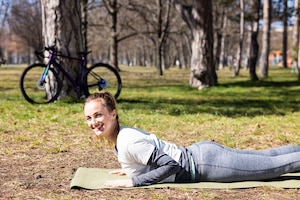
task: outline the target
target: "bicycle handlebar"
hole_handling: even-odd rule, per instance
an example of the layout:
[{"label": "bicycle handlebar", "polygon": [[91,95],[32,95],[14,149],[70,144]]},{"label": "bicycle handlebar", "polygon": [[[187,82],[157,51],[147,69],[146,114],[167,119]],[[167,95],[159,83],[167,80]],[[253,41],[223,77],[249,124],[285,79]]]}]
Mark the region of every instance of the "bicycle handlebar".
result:
[{"label": "bicycle handlebar", "polygon": [[[44,49],[37,51],[39,50],[35,50],[35,52],[34,52],[37,57],[40,58],[45,58],[44,52],[46,51],[50,52],[48,51],[52,51],[52,52],[55,56],[59,56],[66,57],[74,59],[81,59],[79,58],[74,58],[67,56],[63,55],[61,52],[57,51],[57,49],[55,45],[52,46],[44,47]],[[87,56],[90,53],[92,52],[90,51],[86,52],[79,52],[77,53],[83,56]]]},{"label": "bicycle handlebar", "polygon": [[59,54],[59,53],[56,48],[55,46],[50,46],[48,47],[44,47],[44,49],[40,50],[36,50],[34,51],[35,55],[39,58],[45,58],[44,52],[47,51],[51,51],[57,55]]},{"label": "bicycle handlebar", "polygon": [[43,48],[47,51],[51,51],[49,50],[56,52],[57,52],[57,50],[55,46],[51,46]]}]

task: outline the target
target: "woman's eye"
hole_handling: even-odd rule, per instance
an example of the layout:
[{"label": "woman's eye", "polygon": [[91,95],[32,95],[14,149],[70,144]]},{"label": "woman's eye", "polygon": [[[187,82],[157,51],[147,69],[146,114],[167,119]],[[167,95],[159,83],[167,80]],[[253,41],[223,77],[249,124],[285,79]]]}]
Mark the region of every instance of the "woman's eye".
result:
[{"label": "woman's eye", "polygon": [[95,117],[98,118],[102,117],[102,114],[96,114]]}]

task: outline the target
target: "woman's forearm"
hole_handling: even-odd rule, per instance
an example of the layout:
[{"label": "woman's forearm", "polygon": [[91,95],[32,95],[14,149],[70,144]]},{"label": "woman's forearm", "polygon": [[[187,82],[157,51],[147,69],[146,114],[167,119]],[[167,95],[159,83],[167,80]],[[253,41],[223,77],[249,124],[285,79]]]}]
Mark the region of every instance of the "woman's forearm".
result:
[{"label": "woman's forearm", "polygon": [[160,182],[161,181],[170,176],[179,172],[181,168],[178,163],[169,156],[160,150],[156,149],[155,149],[152,154],[148,162],[148,165],[155,166],[157,166],[157,168],[146,173],[135,177],[131,180],[133,180],[133,184],[135,187],[140,186],[145,186]]}]

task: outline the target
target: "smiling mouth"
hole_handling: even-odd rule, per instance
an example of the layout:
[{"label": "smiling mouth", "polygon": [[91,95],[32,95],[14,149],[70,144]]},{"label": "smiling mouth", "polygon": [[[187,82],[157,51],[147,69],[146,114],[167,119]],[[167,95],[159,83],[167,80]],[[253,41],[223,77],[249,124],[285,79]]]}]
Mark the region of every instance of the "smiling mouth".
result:
[{"label": "smiling mouth", "polygon": [[[103,125],[96,125],[98,126],[94,126],[93,129],[96,134],[96,135],[100,135],[103,131],[104,130]],[[99,132],[100,132],[100,133],[99,134]]]}]

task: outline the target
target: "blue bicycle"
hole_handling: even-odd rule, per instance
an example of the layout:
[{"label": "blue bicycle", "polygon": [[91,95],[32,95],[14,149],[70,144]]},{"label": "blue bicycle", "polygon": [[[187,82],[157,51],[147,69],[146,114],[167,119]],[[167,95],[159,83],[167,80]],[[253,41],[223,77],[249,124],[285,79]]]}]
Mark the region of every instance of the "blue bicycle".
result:
[{"label": "blue bicycle", "polygon": [[[44,57],[46,50],[50,56],[47,56],[48,60],[48,64],[40,63],[36,63],[29,66],[22,73],[20,81],[20,87],[23,97],[29,102],[35,104],[44,104],[54,102],[59,96],[62,89],[62,84],[61,77],[66,77],[71,83],[75,89],[79,97],[83,98],[88,96],[89,94],[103,90],[111,92],[117,98],[120,94],[122,88],[122,84],[120,76],[117,70],[108,64],[104,63],[96,63],[89,67],[86,67],[87,61],[86,57],[91,52],[80,52],[80,57],[77,58],[64,55],[56,50],[55,46],[45,48],[41,51],[35,51],[35,54],[39,57]],[[56,57],[60,57],[80,61],[79,79],[74,79],[70,73],[68,73],[58,61]]]}]

